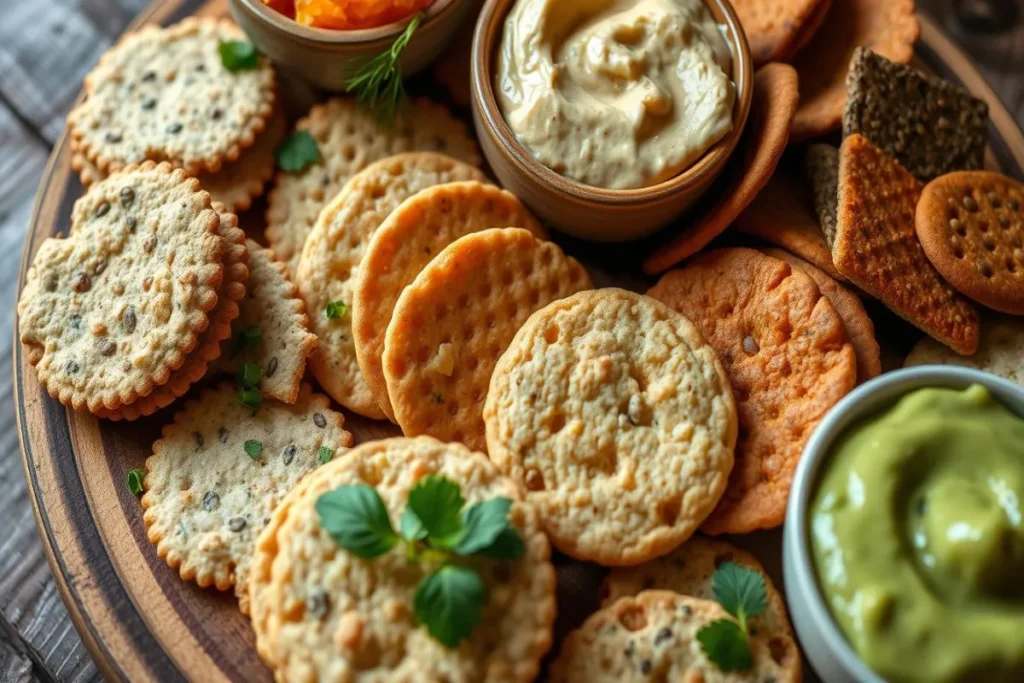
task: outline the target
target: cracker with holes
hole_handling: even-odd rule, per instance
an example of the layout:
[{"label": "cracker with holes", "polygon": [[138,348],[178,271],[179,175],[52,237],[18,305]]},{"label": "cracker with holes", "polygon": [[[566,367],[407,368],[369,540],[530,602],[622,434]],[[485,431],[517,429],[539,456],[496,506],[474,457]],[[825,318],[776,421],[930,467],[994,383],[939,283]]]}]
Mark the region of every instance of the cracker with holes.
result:
[{"label": "cracker with holes", "polygon": [[574,259],[565,255],[555,244],[537,239],[531,232],[518,228],[495,228],[464,236],[448,246],[416,276],[399,297],[386,332],[382,365],[396,421],[406,435],[426,434],[445,441],[458,441],[478,451],[486,448],[482,410],[494,367],[520,327],[532,313],[551,302],[592,286],[588,272]]},{"label": "cracker with holes", "polygon": [[709,534],[741,533],[778,526],[783,521],[792,478],[804,446],[819,421],[856,383],[856,358],[841,317],[809,276],[790,267],[787,263],[750,249],[736,248],[706,252],[663,276],[648,293],[691,319],[719,355],[733,388],[738,408],[740,432],[736,449],[736,460],[725,496],[701,528]]},{"label": "cracker with holes", "polygon": [[218,172],[225,163],[234,162],[265,128],[275,101],[275,75],[269,60],[261,57],[255,68],[230,72],[223,64],[217,47],[221,41],[246,40],[243,32],[232,23],[209,18],[190,18],[166,28],[150,24],[126,36],[103,55],[98,65],[85,77],[86,99],[69,113],[68,124],[75,148],[103,175],[145,160],[169,161],[193,174],[202,171]]},{"label": "cracker with holes", "polygon": [[942,276],[959,291],[982,305],[1009,314],[1024,316],[1024,185],[1004,175],[988,171],[965,171],[947,174],[932,181],[923,190],[915,215],[915,228],[925,254]]},{"label": "cracker with holes", "polygon": [[[341,678],[357,683],[384,681],[502,681],[526,683],[537,678],[541,658],[551,646],[555,607],[555,574],[537,512],[523,501],[519,490],[482,455],[461,446],[424,437],[387,439],[363,444],[308,476],[279,506],[257,544],[251,575],[252,621],[260,654],[280,681]],[[441,475],[458,484],[467,506],[500,497],[511,500],[507,518],[524,542],[524,555],[515,561],[472,560],[482,579],[486,596],[478,625],[457,648],[449,649],[433,638],[414,618],[413,607],[417,584],[436,567],[428,562],[411,562],[399,547],[367,561],[342,548],[323,527],[315,504],[322,495],[340,486],[367,485],[375,488],[396,530],[412,489],[423,477]]]},{"label": "cracker with holes", "polygon": [[917,343],[905,359],[905,366],[927,365],[932,364],[955,365],[973,368],[994,374],[1024,386],[1024,365],[1021,361],[1024,356],[1024,319],[993,315],[982,322],[980,341],[977,351],[972,356],[961,356],[927,336]]},{"label": "cracker with holes", "polygon": [[329,409],[329,400],[304,386],[294,406],[267,400],[255,411],[236,402],[237,387],[228,381],[188,401],[153,446],[153,455],[147,459],[142,502],[148,537],[171,568],[177,569],[182,579],[228,591],[233,585],[243,614],[249,612],[248,575],[257,538],[276,506],[302,477],[333,458],[344,458],[353,436],[344,429],[344,415]]},{"label": "cracker with holes", "polygon": [[473,166],[481,164],[475,141],[463,123],[455,118],[444,107],[422,98],[408,101],[393,124],[385,128],[351,98],[336,98],[313,107],[307,116],[297,123],[296,130],[308,132],[316,140],[321,160],[299,172],[279,172],[268,198],[266,238],[279,260],[285,262],[292,274],[296,272],[306,239],[313,230],[321,210],[333,200],[351,177],[375,161],[405,152],[430,151],[442,153]]},{"label": "cracker with holes", "polygon": [[377,403],[388,417],[394,421],[394,415],[388,395],[381,359],[383,354],[385,334],[399,296],[429,262],[446,247],[460,237],[489,228],[517,227],[526,229],[541,239],[547,235],[538,222],[513,194],[475,180],[435,186],[422,191],[405,200],[373,233],[366,247],[353,288],[352,331],[359,368]]},{"label": "cracker with holes", "polygon": [[700,681],[704,683],[725,683],[735,681],[797,683],[803,679],[797,646],[788,634],[757,633],[750,636],[751,669],[741,672],[724,672],[707,658],[697,638],[698,632],[709,623],[722,619],[734,620],[718,603],[660,590],[650,590],[633,597],[625,597],[593,614],[563,641],[560,652],[550,669],[549,682],[554,683],[622,683],[668,681]]},{"label": "cracker with holes", "polygon": [[69,237],[45,239],[35,255],[18,304],[20,338],[41,385],[54,397],[76,409],[113,410],[147,396],[183,365],[209,324],[224,274],[224,241],[218,234],[220,219],[196,181],[168,164],[143,163],[103,180],[74,204]]},{"label": "cracker with holes", "polygon": [[343,406],[362,415],[376,419],[384,418],[385,414],[360,371],[353,335],[351,308],[354,300],[356,282],[364,253],[374,232],[403,201],[422,190],[440,184],[468,180],[484,181],[485,177],[477,168],[438,153],[421,152],[397,155],[372,164],[352,178],[338,195],[321,213],[310,235],[296,275],[296,281],[310,317],[310,329],[318,338],[318,347],[310,361],[311,370],[324,390]]},{"label": "cracker with holes", "polygon": [[654,299],[618,289],[602,289],[580,293],[547,306],[528,318],[495,368],[484,411],[489,455],[501,470],[517,481],[539,511],[552,544],[574,558],[615,566],[640,564],[672,550],[692,535],[721,499],[732,467],[738,416],[727,376],[715,353],[690,321]]},{"label": "cracker with holes", "polygon": [[978,347],[979,317],[975,308],[944,279],[930,262],[915,232],[915,211],[924,186],[909,172],[862,136],[855,134],[844,139],[841,149],[836,239],[833,246],[833,260],[837,269],[851,282],[878,299],[896,313],[926,333],[960,353],[971,354]]},{"label": "cracker with holes", "polygon": [[987,137],[988,107],[984,101],[973,96],[965,89],[937,77],[924,74],[914,66],[893,62],[865,47],[860,47],[854,53],[847,80],[848,97],[843,119],[843,136],[861,134],[897,161],[914,176],[925,182],[953,171],[983,168]]}]

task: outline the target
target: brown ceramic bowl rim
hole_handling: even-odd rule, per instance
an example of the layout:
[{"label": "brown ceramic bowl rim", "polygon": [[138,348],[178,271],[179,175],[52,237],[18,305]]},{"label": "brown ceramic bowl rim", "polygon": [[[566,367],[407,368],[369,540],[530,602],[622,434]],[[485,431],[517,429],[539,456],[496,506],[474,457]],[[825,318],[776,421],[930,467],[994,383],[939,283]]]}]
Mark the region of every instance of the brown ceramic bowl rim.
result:
[{"label": "brown ceramic bowl rim", "polygon": [[[401,20],[373,28],[348,30],[319,28],[303,25],[269,7],[261,0],[236,0],[253,15],[272,28],[296,39],[311,41],[325,45],[346,45],[376,42],[395,37],[403,31],[412,20],[415,14]],[[446,10],[452,9],[465,0],[434,0],[423,13],[423,25],[443,17],[447,14]]]},{"label": "brown ceramic bowl rim", "polygon": [[585,184],[557,173],[536,159],[517,138],[505,120],[494,94],[494,71],[491,67],[501,43],[505,17],[517,0],[486,0],[475,29],[472,51],[472,92],[484,121],[518,166],[541,182],[575,198],[607,204],[641,204],[654,200],[667,199],[683,191],[723,164],[738,142],[748,116],[752,97],[752,64],[748,44],[738,18],[729,0],[703,0],[710,10],[717,6],[727,28],[725,35],[733,53],[736,94],[733,112],[733,129],[708,149],[692,164],[677,175],[658,184],[641,188],[623,190],[602,188]]}]

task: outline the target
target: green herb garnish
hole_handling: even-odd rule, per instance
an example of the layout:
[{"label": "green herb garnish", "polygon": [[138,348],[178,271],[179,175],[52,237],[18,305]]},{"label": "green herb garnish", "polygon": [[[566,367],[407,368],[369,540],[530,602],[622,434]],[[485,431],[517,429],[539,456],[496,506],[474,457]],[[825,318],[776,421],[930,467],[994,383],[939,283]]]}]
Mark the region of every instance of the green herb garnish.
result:
[{"label": "green herb garnish", "polygon": [[334,450],[324,446],[321,446],[318,450],[317,458],[318,464],[322,465],[330,462],[333,458],[334,454]]},{"label": "green herb garnish", "polygon": [[236,356],[241,352],[253,348],[261,343],[262,339],[261,329],[258,326],[254,325],[246,328],[233,336],[231,344],[231,353],[232,357]]},{"label": "green herb garnish", "polygon": [[752,667],[752,658],[749,641],[749,629],[748,620],[762,613],[766,607],[767,601],[766,588],[763,576],[758,572],[731,562],[724,562],[717,569],[712,579],[712,587],[715,598],[736,621],[728,619],[718,619],[702,627],[697,634],[697,638],[709,660],[723,671],[745,671]]},{"label": "green herb garnish", "polygon": [[505,498],[496,498],[466,507],[458,484],[442,476],[432,475],[421,479],[410,492],[400,522],[400,533],[394,530],[386,508],[375,489],[366,485],[341,486],[320,496],[315,505],[322,527],[343,547],[362,558],[371,559],[386,553],[401,544],[410,562],[426,564],[433,569],[417,586],[413,605],[416,618],[432,636],[447,647],[453,648],[469,636],[480,619],[486,596],[485,583],[476,568],[458,562],[461,555],[502,560],[516,559],[526,553],[522,538],[508,520],[511,501]]},{"label": "green herb garnish", "polygon": [[307,130],[297,130],[290,134],[275,150],[275,156],[278,168],[284,171],[296,173],[302,171],[311,165],[320,161],[321,155],[315,139]]},{"label": "green herb garnish", "polygon": [[258,459],[262,453],[263,449],[263,444],[257,440],[247,440],[244,444],[244,449],[248,456],[254,460]]},{"label": "green herb garnish", "polygon": [[244,41],[220,41],[218,45],[218,50],[222,64],[230,72],[255,69],[259,64],[259,54],[251,43]]},{"label": "green herb garnish", "polygon": [[243,389],[252,389],[258,387],[263,375],[262,368],[258,365],[251,363],[244,363],[237,373],[237,380]]},{"label": "green herb garnish", "polygon": [[248,407],[254,412],[262,405],[262,397],[259,388],[242,388],[236,398],[236,401],[242,405]]},{"label": "green herb garnish", "polygon": [[127,479],[128,487],[132,494],[136,496],[140,495],[144,491],[143,483],[148,470],[141,468],[137,468],[129,471],[127,475]]},{"label": "green herb garnish", "polygon": [[383,123],[393,122],[405,93],[400,62],[401,55],[422,21],[422,15],[415,15],[389,49],[361,64],[353,77],[346,82],[345,87],[346,92],[355,93],[358,102],[362,107],[371,112]]},{"label": "green herb garnish", "polygon": [[341,301],[329,301],[325,308],[325,316],[329,319],[339,319],[344,317],[348,311],[347,305]]}]

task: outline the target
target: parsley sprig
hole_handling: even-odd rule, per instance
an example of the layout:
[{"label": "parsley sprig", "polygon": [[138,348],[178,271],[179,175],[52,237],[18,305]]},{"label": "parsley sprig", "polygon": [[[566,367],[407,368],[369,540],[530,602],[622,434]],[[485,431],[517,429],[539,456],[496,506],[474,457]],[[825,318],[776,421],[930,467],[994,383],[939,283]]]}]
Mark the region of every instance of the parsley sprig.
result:
[{"label": "parsley sprig", "polygon": [[697,638],[709,660],[724,672],[749,670],[753,665],[749,639],[749,620],[761,614],[767,606],[766,588],[763,576],[758,572],[731,562],[724,562],[717,569],[712,579],[712,588],[715,598],[736,621],[722,618],[711,622],[698,631]]},{"label": "parsley sprig", "polygon": [[235,72],[254,69],[259,65],[259,54],[250,42],[237,41],[222,41],[218,43],[218,52],[223,65],[229,72]]},{"label": "parsley sprig", "polygon": [[409,562],[428,565],[432,571],[417,586],[413,605],[416,618],[432,636],[448,648],[453,648],[469,636],[481,617],[486,598],[486,586],[477,569],[459,560],[468,557],[508,560],[517,559],[525,553],[524,542],[507,518],[512,501],[506,498],[496,498],[467,506],[457,483],[443,476],[433,475],[421,479],[410,492],[397,531],[393,528],[387,509],[375,488],[364,484],[341,486],[320,496],[315,505],[323,527],[343,548],[362,558],[371,560],[402,546]]},{"label": "parsley sprig", "polygon": [[398,36],[389,49],[363,63],[345,85],[346,92],[355,93],[357,101],[360,105],[372,113],[383,123],[393,122],[405,93],[401,70],[400,58],[415,32],[421,23],[424,16],[420,14],[413,17],[402,33]]}]

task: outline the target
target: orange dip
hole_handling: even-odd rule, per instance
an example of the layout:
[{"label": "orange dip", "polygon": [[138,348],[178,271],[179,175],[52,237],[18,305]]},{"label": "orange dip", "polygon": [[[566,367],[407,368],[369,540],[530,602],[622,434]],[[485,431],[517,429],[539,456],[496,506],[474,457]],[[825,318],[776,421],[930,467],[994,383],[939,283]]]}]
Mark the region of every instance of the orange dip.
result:
[{"label": "orange dip", "polygon": [[314,27],[341,30],[365,29],[378,27],[404,19],[424,9],[431,4],[434,0],[262,0],[270,7],[302,24]]}]

